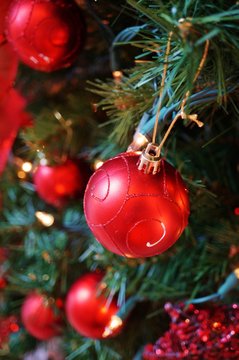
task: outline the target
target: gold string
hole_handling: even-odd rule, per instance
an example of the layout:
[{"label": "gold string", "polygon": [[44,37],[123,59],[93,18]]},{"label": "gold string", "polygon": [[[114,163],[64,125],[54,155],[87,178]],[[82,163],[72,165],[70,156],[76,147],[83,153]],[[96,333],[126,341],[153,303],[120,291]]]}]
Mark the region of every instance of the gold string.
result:
[{"label": "gold string", "polygon": [[66,135],[65,140],[63,145],[63,149],[61,158],[61,162],[65,162],[67,159],[69,150],[73,135],[72,122],[71,120],[65,120],[62,116],[58,111],[55,111],[54,114],[56,118],[59,122],[66,132]]},{"label": "gold string", "polygon": [[[179,118],[184,119],[186,119],[196,123],[201,128],[204,124],[196,118],[199,116],[196,114],[189,114],[189,115],[185,113],[185,106],[190,94],[190,93],[189,89],[186,93],[184,98],[181,104],[181,108],[179,113],[175,116],[173,120],[165,134],[158,148],[157,154],[160,154],[162,148],[170,133],[176,122]],[[205,63],[208,54],[209,46],[209,40],[206,40],[206,42],[203,55],[193,80],[193,84],[195,83],[198,78]]]},{"label": "gold string", "polygon": [[162,97],[164,89],[167,71],[168,65],[168,58],[170,51],[172,35],[174,35],[173,34],[172,30],[169,34],[167,44],[165,55],[165,59],[164,63],[162,79],[160,89],[159,98],[159,102],[157,110],[156,115],[153,132],[152,138],[152,142],[155,144],[158,125],[159,118],[162,104]]}]

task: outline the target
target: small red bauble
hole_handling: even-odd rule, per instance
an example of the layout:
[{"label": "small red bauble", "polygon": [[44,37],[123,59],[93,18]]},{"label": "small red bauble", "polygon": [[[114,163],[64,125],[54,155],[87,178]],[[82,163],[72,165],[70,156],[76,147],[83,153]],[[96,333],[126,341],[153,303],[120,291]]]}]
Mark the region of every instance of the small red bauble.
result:
[{"label": "small red bauble", "polygon": [[153,256],[163,252],[173,245],[187,225],[189,213],[189,205],[188,192],[180,175],[169,163],[162,159],[160,171],[156,175],[146,174],[138,170],[137,165],[139,155],[135,153],[123,153],[105,162],[93,175],[90,179],[85,192],[84,203],[84,209],[87,223],[98,241],[110,251],[123,256],[136,258]]},{"label": "small red bauble", "polygon": [[56,315],[51,300],[43,295],[36,293],[30,293],[26,298],[23,303],[21,310],[21,315],[22,321],[26,329],[31,335],[40,340],[47,340],[51,338],[60,334],[61,330],[61,317]]},{"label": "small red bauble", "polygon": [[36,190],[40,197],[46,202],[57,207],[62,207],[70,198],[74,197],[83,191],[87,181],[86,174],[77,164],[69,160],[64,163],[59,165],[52,166],[40,165],[35,172],[33,180],[36,188]]},{"label": "small red bauble", "polygon": [[111,303],[107,305],[107,299],[103,294],[99,294],[100,288],[99,288],[103,275],[99,273],[87,273],[87,274],[78,279],[71,287],[67,296],[66,303],[66,315],[69,322],[75,330],[84,336],[96,339],[100,339],[118,334],[122,326],[122,321],[118,322],[117,326],[112,327],[112,321],[114,321],[119,308],[118,308],[115,300],[113,299]]},{"label": "small red bauble", "polygon": [[7,20],[7,37],[10,43],[12,44],[22,61],[29,66],[35,69],[48,72],[70,66],[75,60],[84,43],[85,37],[85,22],[81,11],[73,0],[14,0],[9,10]]}]

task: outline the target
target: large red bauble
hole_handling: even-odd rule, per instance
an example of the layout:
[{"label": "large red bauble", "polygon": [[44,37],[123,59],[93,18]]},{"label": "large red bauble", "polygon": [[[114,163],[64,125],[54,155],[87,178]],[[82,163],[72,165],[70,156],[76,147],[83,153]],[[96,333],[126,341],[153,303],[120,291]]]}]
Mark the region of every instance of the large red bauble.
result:
[{"label": "large red bauble", "polygon": [[29,66],[35,69],[48,72],[70,66],[75,60],[85,41],[85,22],[81,11],[73,0],[14,0],[9,10],[6,27],[7,27],[7,37],[10,43],[12,44],[22,61]]},{"label": "large red bauble", "polygon": [[69,199],[75,196],[83,191],[86,184],[87,179],[85,178],[86,174],[84,168],[82,172],[78,164],[69,160],[65,162],[65,163],[53,166],[39,165],[35,172],[33,180],[36,188],[36,190],[40,197],[46,202],[57,207],[63,207]]},{"label": "large red bauble", "polygon": [[21,311],[21,318],[24,325],[26,329],[31,335],[40,340],[47,340],[51,338],[60,334],[61,330],[61,317],[56,315],[53,306],[50,301],[43,295],[33,292],[28,295],[25,299],[22,306]]},{"label": "large red bauble", "polygon": [[189,205],[188,192],[178,171],[162,158],[160,171],[156,175],[146,174],[138,170],[137,165],[139,155],[135,153],[123,153],[107,161],[92,175],[86,188],[84,200],[84,209],[87,223],[98,241],[110,251],[123,256],[136,258],[153,256],[163,252],[173,245],[187,225],[189,213]]},{"label": "large red bauble", "polygon": [[[107,298],[101,293],[99,296],[99,286],[102,279],[103,275],[99,273],[87,273],[80,278],[73,284],[68,293],[66,301],[66,315],[69,322],[75,330],[84,336],[96,339],[100,339],[105,337],[104,334],[106,329],[110,324],[114,315],[118,312],[119,308],[118,308],[115,300],[113,299],[111,303],[107,305]],[[121,328],[120,326],[115,328],[110,336],[113,336],[117,334]]]}]

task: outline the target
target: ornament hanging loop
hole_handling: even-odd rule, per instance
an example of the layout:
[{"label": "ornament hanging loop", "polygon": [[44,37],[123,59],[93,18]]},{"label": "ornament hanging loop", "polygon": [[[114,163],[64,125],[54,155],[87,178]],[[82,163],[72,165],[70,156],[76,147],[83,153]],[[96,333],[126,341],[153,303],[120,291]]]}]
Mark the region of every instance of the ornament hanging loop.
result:
[{"label": "ornament hanging loop", "polygon": [[[198,114],[187,114],[185,111],[185,106],[190,95],[190,91],[188,90],[185,95],[182,101],[180,110],[175,116],[173,120],[165,134],[160,144],[158,145],[155,143],[159,118],[163,99],[163,95],[165,84],[168,65],[168,59],[171,45],[171,41],[173,33],[170,31],[169,35],[166,49],[164,65],[159,97],[159,102],[157,111],[155,119],[154,129],[153,131],[152,142],[148,144],[146,148],[142,153],[140,157],[137,165],[139,170],[144,170],[144,174],[157,174],[160,170],[160,155],[162,148],[170,133],[177,120],[180,118],[184,120],[189,120],[195,123],[200,127],[204,126],[202,122],[198,120]],[[203,55],[193,80],[193,85],[198,78],[205,63],[207,56],[209,48],[209,40],[206,40],[204,51]]]},{"label": "ornament hanging loop", "polygon": [[174,32],[170,32],[168,38],[165,55],[165,59],[164,63],[162,79],[160,89],[159,98],[159,102],[155,120],[152,139],[152,142],[148,144],[146,148],[142,153],[139,159],[138,164],[138,170],[144,170],[144,174],[152,174],[154,175],[158,173],[160,169],[160,155],[161,151],[160,147],[156,143],[156,137],[161,108],[162,107],[163,95],[164,91],[168,65],[168,59],[170,52],[171,44],[171,40]]},{"label": "ornament hanging loop", "polygon": [[145,175],[146,174],[150,174],[152,173],[154,175],[159,172],[160,168],[160,161],[161,163],[160,156],[160,149],[158,145],[154,143],[149,143],[146,148],[142,153],[137,164],[138,168],[138,170],[144,170]]}]

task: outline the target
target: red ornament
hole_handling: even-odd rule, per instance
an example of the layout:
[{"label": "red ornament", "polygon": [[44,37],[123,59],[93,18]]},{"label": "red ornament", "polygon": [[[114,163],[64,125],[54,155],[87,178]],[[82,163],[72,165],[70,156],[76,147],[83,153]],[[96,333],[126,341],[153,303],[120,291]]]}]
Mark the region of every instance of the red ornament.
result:
[{"label": "red ornament", "polygon": [[1,0],[0,5],[0,102],[5,95],[6,97],[6,92],[11,89],[17,73],[18,62],[18,58],[16,54],[11,45],[7,43],[4,32],[5,32],[5,20],[8,9],[10,4],[10,0]]},{"label": "red ornament", "polygon": [[83,166],[81,169],[79,165],[69,160],[64,163],[59,165],[51,166],[40,165],[34,174],[34,182],[37,192],[42,199],[48,203],[57,207],[63,207],[70,198],[74,197],[84,191],[84,190],[88,177],[88,175],[86,179],[86,173]]},{"label": "red ornament", "polygon": [[78,279],[71,287],[67,296],[66,303],[66,315],[69,322],[75,330],[84,336],[96,339],[101,339],[118,334],[122,326],[122,320],[115,315],[119,309],[117,306],[116,301],[113,299],[111,303],[107,305],[107,299],[103,293],[99,294],[101,282],[103,275],[98,273],[87,273],[87,274]]},{"label": "red ornament", "polygon": [[239,216],[239,207],[236,207],[234,210],[234,214],[237,216]]},{"label": "red ornament", "polygon": [[60,334],[61,330],[61,317],[55,314],[55,310],[52,303],[51,304],[51,299],[46,298],[45,296],[37,293],[30,293],[26,298],[23,303],[21,311],[21,315],[22,321],[26,329],[31,335],[40,340],[47,340],[51,338]]},{"label": "red ornament", "polygon": [[80,9],[73,0],[14,0],[10,8],[7,19],[7,37],[10,43],[12,44],[22,61],[29,66],[35,69],[48,72],[70,66],[75,60],[84,43],[85,37],[85,23],[82,13]]},{"label": "red ornament", "polygon": [[161,169],[156,175],[146,174],[138,170],[137,165],[139,155],[135,153],[124,153],[104,163],[91,177],[86,189],[84,200],[84,209],[87,222],[97,240],[110,251],[123,256],[136,258],[153,256],[163,252],[175,243],[187,225],[189,213],[189,205],[188,192],[180,175],[172,166],[163,159],[161,161]]},{"label": "red ornament", "polygon": [[18,130],[25,122],[28,116],[24,109],[26,104],[25,100],[18,92],[12,89],[6,93],[4,98],[0,102],[0,119],[1,117],[0,126],[0,175],[2,171],[3,171],[7,161],[10,150],[17,134]]},{"label": "red ornament", "polygon": [[222,305],[203,308],[197,308],[192,305],[185,307],[183,303],[175,306],[166,303],[165,308],[171,318],[170,329],[163,334],[154,345],[149,344],[144,347],[143,360],[171,359],[220,360],[239,359],[239,340],[238,336],[239,324],[239,308],[236,303],[230,306]]}]

